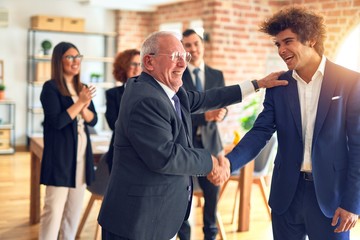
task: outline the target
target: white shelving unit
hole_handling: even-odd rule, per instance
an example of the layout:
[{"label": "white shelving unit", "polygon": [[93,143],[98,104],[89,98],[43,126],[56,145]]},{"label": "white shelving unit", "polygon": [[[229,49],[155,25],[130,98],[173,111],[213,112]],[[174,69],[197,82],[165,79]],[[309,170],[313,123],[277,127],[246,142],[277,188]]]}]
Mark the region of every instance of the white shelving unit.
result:
[{"label": "white shelving unit", "polygon": [[6,100],[0,100],[0,154],[11,154],[15,153],[15,101],[4,99]]},{"label": "white shelving unit", "polygon": [[[53,44],[52,48],[60,42],[71,42],[76,46],[84,57],[82,61],[80,74],[82,82],[95,85],[97,88],[97,95],[93,100],[99,119],[98,124],[94,127],[97,132],[109,131],[104,115],[105,103],[105,90],[114,86],[114,81],[111,73],[114,57],[116,53],[116,49],[117,33],[81,32],[72,32],[30,29],[28,29],[28,37],[27,80],[28,84],[27,97],[27,134],[28,138],[34,136],[41,136],[43,131],[42,124],[44,116],[40,100],[40,95],[43,83],[51,78],[51,55],[44,55],[41,50],[41,41],[48,40]],[[92,82],[91,75],[93,73],[101,74],[101,79],[97,82]]]}]

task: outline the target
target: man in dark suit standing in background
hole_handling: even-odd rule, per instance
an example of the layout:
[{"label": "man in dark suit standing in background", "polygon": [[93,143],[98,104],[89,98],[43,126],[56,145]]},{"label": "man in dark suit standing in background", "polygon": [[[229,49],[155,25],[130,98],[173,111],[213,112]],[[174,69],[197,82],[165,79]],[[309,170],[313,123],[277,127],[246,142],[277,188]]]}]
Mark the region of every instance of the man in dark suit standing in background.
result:
[{"label": "man in dark suit standing in background", "polygon": [[[191,55],[185,51],[179,39],[172,32],[157,32],[150,35],[142,45],[140,57],[143,71],[140,76],[128,80],[121,103],[119,115],[116,121],[113,166],[107,191],[104,197],[98,220],[102,228],[102,240],[111,240],[127,239],[136,240],[168,240],[175,236],[184,220],[189,215],[192,193],[192,182],[190,176],[197,175],[217,174],[227,176],[214,181],[220,185],[229,174],[230,165],[223,165],[224,159],[217,159],[206,150],[192,147],[192,136],[191,113],[196,112],[202,112],[240,102],[243,95],[242,88],[238,85],[205,91],[207,93],[186,91],[182,87],[182,76]],[[288,82],[276,80],[280,73],[273,73],[258,82],[259,87],[283,85]]]},{"label": "man in dark suit standing in background", "polygon": [[[203,38],[192,29],[188,29],[183,32],[182,43],[186,51],[190,53],[192,57],[183,75],[183,87],[187,90],[202,91],[213,88],[225,86],[223,74],[221,71],[212,68],[204,63],[204,47]],[[227,111],[225,108],[221,108],[203,113],[195,114],[191,115],[193,131],[193,144],[195,148],[203,148],[209,151],[212,155],[217,156],[224,154],[220,136],[216,122],[222,121],[225,116]],[[204,240],[215,240],[218,232],[216,221],[216,216],[219,187],[213,184],[204,176],[198,176],[197,180],[204,196],[203,223]],[[189,222],[185,220],[178,234],[180,240],[190,240],[191,230]]]}]

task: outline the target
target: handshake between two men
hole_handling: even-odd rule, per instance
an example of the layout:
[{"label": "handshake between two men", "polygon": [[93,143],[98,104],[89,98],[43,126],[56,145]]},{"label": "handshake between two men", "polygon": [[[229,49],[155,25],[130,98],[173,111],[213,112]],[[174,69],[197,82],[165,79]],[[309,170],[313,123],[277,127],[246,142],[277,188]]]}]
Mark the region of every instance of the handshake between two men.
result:
[{"label": "handshake between two men", "polygon": [[228,180],[230,176],[230,163],[228,158],[227,158],[222,154],[220,154],[217,158],[213,156],[212,155],[213,166],[212,170],[208,175],[207,177],[209,181],[218,186],[222,184]]}]

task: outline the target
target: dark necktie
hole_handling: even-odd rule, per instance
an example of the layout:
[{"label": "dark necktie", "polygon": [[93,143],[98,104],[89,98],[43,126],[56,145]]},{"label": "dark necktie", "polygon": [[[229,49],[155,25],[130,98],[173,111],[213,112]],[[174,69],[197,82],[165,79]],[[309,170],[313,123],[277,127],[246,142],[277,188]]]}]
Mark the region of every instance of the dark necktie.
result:
[{"label": "dark necktie", "polygon": [[201,82],[199,75],[200,68],[199,70],[199,68],[195,68],[193,71],[193,72],[195,76],[195,82],[196,90],[199,91],[203,91],[202,85]]},{"label": "dark necktie", "polygon": [[182,119],[181,114],[180,101],[177,95],[176,94],[171,98],[174,100],[176,113],[177,113],[180,119]]}]

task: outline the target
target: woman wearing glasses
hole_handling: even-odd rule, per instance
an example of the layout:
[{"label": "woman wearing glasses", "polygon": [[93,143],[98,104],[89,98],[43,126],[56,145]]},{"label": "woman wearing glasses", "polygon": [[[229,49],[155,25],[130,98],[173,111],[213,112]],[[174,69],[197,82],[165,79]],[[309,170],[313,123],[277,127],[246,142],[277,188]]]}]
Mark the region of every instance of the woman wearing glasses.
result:
[{"label": "woman wearing glasses", "polygon": [[[117,119],[119,111],[121,99],[124,91],[127,80],[132,77],[140,75],[141,71],[140,62],[140,51],[135,49],[129,49],[121,52],[117,55],[113,64],[113,75],[115,79],[118,83],[122,83],[122,85],[113,88],[106,91],[106,119],[111,130],[114,131],[115,127],[115,123]],[[110,172],[112,167],[113,152],[114,134],[113,132],[108,152],[106,157],[109,167]]]},{"label": "woman wearing glasses", "polygon": [[43,213],[41,217],[39,239],[50,240],[63,239],[75,239],[76,232],[80,217],[86,185],[91,183],[94,178],[93,157],[87,125],[94,126],[97,121],[97,115],[92,100],[96,89],[86,86],[80,82],[80,69],[82,57],[74,44],[62,42],[54,47],[51,63],[51,80],[44,83],[40,98],[44,112],[44,148],[41,169],[40,183],[46,185],[46,190]]}]

